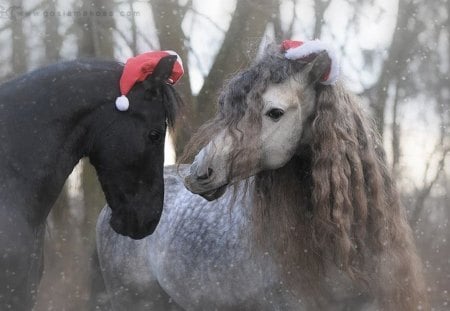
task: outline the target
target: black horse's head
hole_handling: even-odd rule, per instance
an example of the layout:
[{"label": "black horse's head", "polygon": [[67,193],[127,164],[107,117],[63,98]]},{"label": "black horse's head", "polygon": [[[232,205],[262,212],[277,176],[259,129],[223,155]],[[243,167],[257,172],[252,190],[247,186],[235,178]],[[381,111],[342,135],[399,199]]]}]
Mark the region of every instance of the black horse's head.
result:
[{"label": "black horse's head", "polygon": [[167,128],[173,125],[176,116],[176,112],[181,103],[180,98],[171,85],[166,84],[177,57],[171,55],[161,59],[151,75],[144,81],[134,85],[128,95],[130,106],[127,111],[119,111],[115,108],[113,103],[98,115],[94,123],[96,128],[91,131],[93,135],[89,156],[91,162],[95,167],[107,201],[112,210],[110,224],[117,233],[136,239],[146,237],[154,231],[160,219],[163,207],[164,188],[163,173],[164,151],[164,141]]}]

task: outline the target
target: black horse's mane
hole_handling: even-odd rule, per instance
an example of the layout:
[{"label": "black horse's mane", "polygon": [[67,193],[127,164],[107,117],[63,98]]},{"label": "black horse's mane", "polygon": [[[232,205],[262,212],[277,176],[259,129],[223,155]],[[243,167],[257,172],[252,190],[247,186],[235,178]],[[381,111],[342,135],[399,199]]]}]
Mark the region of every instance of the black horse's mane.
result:
[{"label": "black horse's mane", "polygon": [[11,85],[32,83],[37,80],[45,80],[49,78],[64,75],[74,75],[89,72],[99,72],[103,71],[106,73],[120,73],[124,65],[116,61],[112,61],[93,59],[76,59],[78,60],[65,61],[52,64],[44,67],[38,68],[17,77],[14,77],[5,82],[0,85],[0,94]]},{"label": "black horse's mane", "polygon": [[182,107],[183,107],[184,103],[182,99],[173,86],[162,82],[161,90],[162,90],[164,105],[166,111],[167,123],[170,129],[174,129],[176,119],[179,112]]},{"label": "black horse's mane", "polygon": [[[124,64],[120,62],[112,60],[90,59],[75,59],[77,60],[65,61],[39,68],[18,77],[13,78],[5,82],[0,85],[0,98],[13,94],[19,88],[23,88],[24,91],[30,91],[30,96],[33,96],[32,87],[37,84],[48,85],[60,77],[68,78],[73,77],[75,82],[78,75],[82,79],[86,79],[91,73],[95,78],[95,83],[101,83],[102,79],[97,76],[103,74],[109,78],[104,80],[108,82],[101,88],[106,92],[104,88],[109,86],[118,90],[115,92],[111,92],[108,94],[115,93],[119,97],[119,80],[123,70]],[[167,123],[170,128],[174,127],[176,118],[180,109],[183,105],[183,101],[172,85],[161,82],[159,88],[162,95],[167,119]],[[112,79],[117,81],[117,84],[109,83]],[[76,85],[71,86],[76,88]]]}]

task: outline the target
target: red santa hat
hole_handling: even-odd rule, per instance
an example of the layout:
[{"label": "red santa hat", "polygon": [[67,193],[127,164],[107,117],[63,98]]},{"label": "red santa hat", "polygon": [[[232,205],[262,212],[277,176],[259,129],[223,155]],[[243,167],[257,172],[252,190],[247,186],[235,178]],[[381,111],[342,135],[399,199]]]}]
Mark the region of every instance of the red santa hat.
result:
[{"label": "red santa hat", "polygon": [[173,51],[168,50],[166,51],[155,51],[144,53],[128,59],[125,65],[120,81],[120,90],[122,95],[116,99],[115,106],[120,111],[126,111],[129,107],[129,101],[126,96],[136,83],[144,81],[148,76],[152,74],[156,66],[162,58],[171,55],[177,55],[177,60],[174,64],[171,74],[166,82],[170,84],[175,84],[180,79],[184,72],[182,61],[178,54]]},{"label": "red santa hat", "polygon": [[325,85],[331,85],[335,84],[338,78],[339,74],[339,61],[337,56],[333,48],[329,45],[317,39],[310,41],[304,41],[283,40],[281,47],[282,51],[285,52],[285,58],[293,60],[302,59],[307,60],[311,56],[320,52],[325,51],[332,62],[330,66],[323,76],[320,82]]}]

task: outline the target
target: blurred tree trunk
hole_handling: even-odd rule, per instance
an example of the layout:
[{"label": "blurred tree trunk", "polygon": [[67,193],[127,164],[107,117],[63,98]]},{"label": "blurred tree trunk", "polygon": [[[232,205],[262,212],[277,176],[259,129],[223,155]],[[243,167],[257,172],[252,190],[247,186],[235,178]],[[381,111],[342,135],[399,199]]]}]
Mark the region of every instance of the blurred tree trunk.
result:
[{"label": "blurred tree trunk", "polygon": [[[288,32],[283,31],[282,27],[281,12],[280,1],[278,1],[278,9],[273,13],[272,17],[272,21],[274,32],[274,38],[276,41],[280,41],[285,39],[289,39],[291,38],[291,34],[286,34],[292,29],[288,29]],[[291,22],[291,26],[292,26],[295,20],[295,18],[293,18]],[[295,2],[294,5],[294,11],[295,9]]]},{"label": "blurred tree trunk", "polygon": [[247,66],[259,45],[261,39],[265,32],[268,23],[272,21],[272,13],[279,9],[277,1],[267,0],[263,0],[256,2],[249,0],[242,0],[236,2],[236,7],[230,25],[220,49],[197,97],[194,118],[195,129],[213,116],[216,110],[217,96],[225,81],[233,74]]},{"label": "blurred tree trunk", "polygon": [[179,54],[183,62],[185,72],[183,77],[176,86],[176,88],[185,104],[181,117],[178,121],[173,139],[174,141],[176,155],[181,154],[185,145],[191,136],[193,127],[192,124],[194,99],[190,85],[190,79],[188,63],[188,48],[185,43],[187,39],[181,27],[186,11],[193,5],[190,1],[183,7],[179,6],[178,1],[168,0],[154,0],[151,4],[152,11],[156,28],[158,32],[159,43],[162,50],[174,50]]},{"label": "blurred tree trunk", "polygon": [[[44,42],[45,56],[48,63],[54,63],[60,59],[60,51],[62,44],[62,38],[58,31],[59,23],[59,19],[56,15],[54,16],[44,16],[44,20],[45,34]],[[46,0],[44,4],[45,9],[49,12],[56,12],[56,2],[53,0]]]},{"label": "blurred tree trunk", "polygon": [[83,238],[87,241],[93,246],[95,239],[95,230],[92,230],[95,228],[97,217],[101,209],[106,203],[105,199],[104,194],[98,181],[97,174],[94,167],[89,163],[87,159],[83,159],[81,162],[83,167],[82,176],[82,181],[81,185],[83,194],[84,212],[84,220],[82,224]]},{"label": "blurred tree trunk", "polygon": [[[132,52],[133,55],[137,55],[138,54],[137,41],[137,36],[138,32],[137,28],[136,19],[134,14],[131,14],[130,18],[131,28],[131,37],[130,48]],[[135,12],[133,4],[133,0],[128,0],[129,10],[129,11],[134,13]]]},{"label": "blurred tree trunk", "polygon": [[400,128],[400,124],[398,116],[399,100],[399,91],[400,87],[399,83],[396,83],[395,88],[395,93],[393,101],[392,110],[393,119],[392,124],[392,142],[391,147],[392,145],[392,171],[394,178],[399,177],[400,173],[400,167],[399,169],[401,152]]},{"label": "blurred tree trunk", "polygon": [[96,172],[93,166],[89,164],[87,159],[83,159],[82,188],[84,196],[83,205],[83,209],[84,215],[82,224],[80,225],[81,239],[80,241],[84,248],[84,261],[83,266],[86,266],[87,275],[85,281],[88,284],[87,289],[87,293],[89,296],[89,300],[86,306],[86,310],[110,310],[109,301],[105,301],[106,294],[106,290],[100,270],[96,247],[96,239],[95,230],[97,218],[100,211],[104,206],[106,201],[102,190],[98,181]]},{"label": "blurred tree trunk", "polygon": [[47,229],[44,246],[44,272],[39,286],[37,300],[33,310],[38,311],[45,311],[56,307],[56,310],[68,302],[63,300],[68,297],[66,289],[72,285],[67,283],[72,281],[72,278],[67,279],[66,276],[68,269],[67,264],[73,261],[72,257],[74,254],[70,251],[68,243],[73,242],[69,239],[73,234],[70,211],[70,200],[68,194],[67,182],[66,182],[47,219]]},{"label": "blurred tree trunk", "polygon": [[369,93],[370,100],[377,129],[382,137],[384,133],[386,104],[389,97],[388,91],[391,84],[400,81],[403,75],[407,75],[406,68],[407,70],[409,60],[413,57],[418,44],[417,38],[419,34],[423,29],[423,25],[419,19],[417,19],[415,14],[418,4],[412,0],[399,0],[398,13],[391,45],[388,49],[388,55],[383,63],[380,76],[376,84]]},{"label": "blurred tree trunk", "polygon": [[272,12],[279,9],[279,1],[265,0],[257,2],[246,0],[237,1],[236,7],[230,25],[220,49],[198,95],[194,97],[191,90],[187,63],[188,59],[188,51],[185,43],[187,39],[183,32],[181,26],[185,13],[190,9],[191,1],[181,8],[177,1],[153,0],[152,7],[155,23],[158,33],[161,49],[172,49],[178,52],[184,61],[186,75],[181,81],[177,88],[186,104],[183,118],[177,126],[175,137],[176,154],[179,155],[194,131],[215,113],[217,95],[224,82],[230,75],[243,68],[250,62],[250,57],[257,48],[269,22],[273,21]]},{"label": "blurred tree trunk", "polygon": [[76,4],[76,9],[85,12],[104,12],[107,14],[98,16],[96,14],[85,16],[81,16],[76,19],[78,48],[78,57],[96,57],[110,59],[114,58],[114,46],[112,30],[115,26],[115,22],[113,17],[109,15],[110,12],[114,12],[115,5],[113,1],[103,0],[98,0],[94,1],[82,1]]},{"label": "blurred tree trunk", "polygon": [[24,32],[23,17],[23,0],[10,0],[10,8],[12,13],[11,20],[12,18],[11,24],[12,58],[11,62],[12,64],[12,71],[14,75],[18,75],[23,73],[27,71],[28,65],[27,49],[26,46],[27,37]]},{"label": "blurred tree trunk", "polygon": [[315,15],[315,19],[313,33],[313,38],[311,39],[317,39],[321,37],[322,31],[322,27],[324,23],[324,15],[327,9],[331,3],[331,0],[315,0],[314,3]]}]

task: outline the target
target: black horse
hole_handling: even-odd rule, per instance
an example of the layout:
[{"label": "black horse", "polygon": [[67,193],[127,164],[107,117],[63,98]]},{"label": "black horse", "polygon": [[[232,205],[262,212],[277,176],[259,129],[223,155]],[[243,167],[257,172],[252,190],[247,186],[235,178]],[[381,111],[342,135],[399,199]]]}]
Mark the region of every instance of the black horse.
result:
[{"label": "black horse", "polygon": [[0,310],[28,310],[32,308],[36,289],[41,277],[43,265],[42,255],[45,220],[66,179],[81,158],[88,157],[95,168],[108,203],[113,212],[110,222],[112,228],[118,233],[138,240],[154,232],[162,213],[164,190],[163,178],[164,140],[167,127],[173,125],[181,100],[172,86],[165,83],[173,68],[177,56],[170,55],[161,59],[151,75],[145,81],[136,84],[128,95],[130,102],[130,109],[124,112],[118,111],[113,103],[119,94],[119,81],[124,65],[111,61],[74,61],[53,65],[19,77],[0,86]]}]

